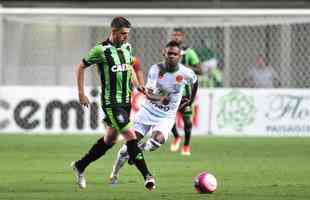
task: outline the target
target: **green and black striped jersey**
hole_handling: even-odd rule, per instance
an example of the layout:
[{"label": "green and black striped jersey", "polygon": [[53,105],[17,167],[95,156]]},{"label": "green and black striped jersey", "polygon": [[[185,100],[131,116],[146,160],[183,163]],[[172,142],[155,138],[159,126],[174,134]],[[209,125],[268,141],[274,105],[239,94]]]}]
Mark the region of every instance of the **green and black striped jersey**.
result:
[{"label": "green and black striped jersey", "polygon": [[120,46],[116,46],[108,40],[99,44],[98,44],[90,50],[87,56],[83,59],[84,65],[89,66],[95,64],[97,65],[101,83],[101,95],[102,105],[107,107],[119,105],[129,105],[131,100],[132,82],[131,84],[132,74],[132,62],[133,58],[131,50],[131,45],[128,43],[123,44]]},{"label": "green and black striped jersey", "polygon": [[182,47],[182,51],[181,52],[182,58],[181,63],[184,65],[189,66],[193,67],[192,66],[200,63],[199,57],[198,56],[195,50],[191,48],[186,47]]},{"label": "green and black striped jersey", "polygon": [[[200,62],[199,58],[197,54],[194,49],[186,47],[182,47],[182,51],[181,52],[182,58],[181,62],[183,65],[193,67],[195,65],[199,64]],[[189,98],[191,95],[192,85],[187,84],[186,86],[185,84],[185,89],[183,91],[183,96]]]}]

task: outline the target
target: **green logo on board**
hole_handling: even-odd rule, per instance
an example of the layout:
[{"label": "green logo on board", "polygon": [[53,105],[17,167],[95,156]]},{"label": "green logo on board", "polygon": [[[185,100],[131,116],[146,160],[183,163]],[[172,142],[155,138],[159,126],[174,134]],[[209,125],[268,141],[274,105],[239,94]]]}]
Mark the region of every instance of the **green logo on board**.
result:
[{"label": "green logo on board", "polygon": [[226,95],[222,96],[219,101],[219,111],[217,114],[217,119],[218,127],[221,128],[231,128],[239,131],[243,129],[244,127],[249,125],[254,122],[256,110],[255,107],[254,98],[250,96],[248,96],[239,91],[237,91],[233,90]]}]

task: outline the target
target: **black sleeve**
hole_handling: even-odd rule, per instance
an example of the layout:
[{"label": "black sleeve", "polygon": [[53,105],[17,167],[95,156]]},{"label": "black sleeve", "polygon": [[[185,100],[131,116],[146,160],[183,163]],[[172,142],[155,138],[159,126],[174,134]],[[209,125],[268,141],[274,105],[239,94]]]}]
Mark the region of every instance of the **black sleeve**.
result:
[{"label": "black sleeve", "polygon": [[90,66],[92,64],[88,63],[84,58],[82,61],[84,63],[85,67],[86,68]]},{"label": "black sleeve", "polygon": [[198,87],[198,79],[193,85],[191,93],[190,103],[192,104],[194,101],[195,97],[197,93]]}]

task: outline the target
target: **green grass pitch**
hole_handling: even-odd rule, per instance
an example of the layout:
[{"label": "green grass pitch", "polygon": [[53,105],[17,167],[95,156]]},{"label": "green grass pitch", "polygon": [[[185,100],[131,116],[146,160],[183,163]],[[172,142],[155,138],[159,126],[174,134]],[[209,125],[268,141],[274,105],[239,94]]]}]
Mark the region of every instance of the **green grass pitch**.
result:
[{"label": "green grass pitch", "polygon": [[[82,156],[97,139],[99,135],[57,135],[0,135],[0,200],[80,200],[84,199],[95,200],[138,200],[142,199],[149,200],[198,200],[202,199],[221,200],[310,200],[310,138],[238,138],[216,137],[193,137],[192,142],[192,156],[186,157],[170,152],[168,143],[156,152],[144,153],[150,169],[157,180],[157,187],[155,191],[149,192],[144,189],[142,178],[135,168],[126,164],[120,175],[120,183],[116,186],[108,185],[108,178],[119,144],[109,151],[105,157],[92,164],[87,170],[87,190],[80,191],[74,183],[73,175],[69,165],[71,161]],[[210,195],[196,193],[193,187],[193,177],[199,173],[207,170],[214,174],[217,178],[219,185],[218,190]]]}]

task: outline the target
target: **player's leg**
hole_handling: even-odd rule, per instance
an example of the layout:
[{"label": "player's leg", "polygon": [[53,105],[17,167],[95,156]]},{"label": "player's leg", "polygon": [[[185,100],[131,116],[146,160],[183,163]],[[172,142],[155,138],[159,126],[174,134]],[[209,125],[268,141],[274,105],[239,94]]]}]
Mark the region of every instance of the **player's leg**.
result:
[{"label": "player's leg", "polygon": [[166,142],[168,138],[168,134],[170,131],[172,127],[175,120],[174,118],[170,119],[171,118],[165,118],[152,127],[152,129],[153,129],[151,138],[150,138],[144,142],[144,143],[141,147],[143,150],[148,151],[153,151],[157,149]]},{"label": "player's leg", "polygon": [[[115,108],[102,108],[106,116],[105,121],[111,128],[109,128],[106,137],[99,139],[96,144],[94,144],[87,154],[77,161],[72,164],[73,170],[75,171],[78,185],[82,188],[86,188],[86,183],[84,175],[84,171],[87,166],[92,162],[104,155],[107,150],[111,148],[117,139],[118,133],[122,133],[123,137],[128,142],[126,143],[128,150],[129,154],[133,159],[134,163],[144,177],[145,180],[147,181],[151,175],[146,166],[141,150],[138,148],[136,135],[134,133],[131,128],[129,117],[130,111],[130,107],[119,107]],[[155,183],[145,186],[149,189],[152,189],[155,185]]]},{"label": "player's leg", "polygon": [[107,133],[105,137],[102,137],[98,140],[97,141],[83,157],[75,163],[75,165],[79,170],[79,171],[83,172],[88,165],[92,162],[98,159],[102,156],[115,144],[117,137],[117,135],[116,130],[115,130],[112,128],[108,128],[108,129]]},{"label": "player's leg", "polygon": [[181,143],[182,138],[179,134],[176,126],[176,123],[174,123],[172,130],[171,130],[174,136],[174,138],[171,143],[170,148],[171,152],[172,150],[173,152],[178,151],[179,148]]},{"label": "player's leg", "polygon": [[[119,172],[120,170],[129,159],[129,155],[127,150],[127,146],[125,143],[119,150],[117,154],[117,157],[113,165],[111,174],[110,175],[110,183],[113,184],[117,184],[118,182]],[[143,135],[140,134],[136,132],[137,139],[140,140],[143,138]]]},{"label": "player's leg", "polygon": [[129,155],[127,151],[127,147],[125,143],[119,150],[117,154],[116,160],[114,162],[112,169],[112,171],[109,178],[110,180],[110,184],[117,184],[118,182],[119,172],[120,170],[129,158]]},{"label": "player's leg", "polygon": [[76,175],[76,180],[79,187],[83,189],[86,188],[86,182],[84,174],[84,172],[87,166],[101,157],[115,144],[117,138],[117,134],[115,129],[109,127],[106,136],[99,139],[97,141],[90,149],[80,160],[76,161],[71,164],[74,171]]},{"label": "player's leg", "polygon": [[144,151],[153,151],[157,149],[163,144],[165,143],[165,139],[162,132],[158,131],[157,132],[156,130],[152,132],[152,134],[151,138],[150,138],[142,144],[140,148]]},{"label": "player's leg", "polygon": [[191,118],[192,116],[192,108],[191,106],[187,106],[183,114],[184,130],[184,145],[181,152],[182,155],[189,155],[191,154],[190,149],[190,142],[191,138],[192,124]]},{"label": "player's leg", "polygon": [[[168,138],[168,134],[171,129],[175,119],[167,119],[161,120],[158,124],[154,125],[150,125],[142,123],[143,121],[143,117],[139,117],[139,113],[138,113],[134,123],[134,128],[136,131],[136,135],[139,139],[143,137],[148,133],[151,128],[153,128],[152,136],[149,139],[142,143],[140,143],[139,148],[142,150],[149,151],[153,151],[159,148]],[[122,158],[125,158],[127,154],[126,151],[126,146],[123,146],[121,150],[119,152],[118,159],[115,163],[113,167],[113,170],[111,174],[111,177],[113,177],[113,183],[117,182],[117,178],[119,170],[123,165],[126,161],[126,160]]]},{"label": "player's leg", "polygon": [[145,187],[150,190],[154,189],[155,187],[155,181],[152,176],[148,169],[142,152],[138,146],[138,140],[131,126],[130,119],[129,120],[130,112],[130,107],[125,107],[127,108],[116,108],[115,110],[115,114],[112,115],[117,117],[112,118],[112,123],[115,122],[118,127],[118,129],[126,141],[127,150],[129,155],[129,159],[133,160],[132,161],[139,171],[143,176],[145,180]]},{"label": "player's leg", "polygon": [[[139,146],[144,150],[151,151],[153,151],[157,149],[163,144],[164,144],[167,139],[169,133],[175,120],[176,119],[171,119],[173,120],[163,120],[164,123],[160,123],[154,126],[153,125],[153,130],[152,137],[146,141],[143,145]],[[155,180],[151,177],[147,177],[145,181],[145,186],[148,188],[154,188],[155,186]],[[170,122],[170,126],[169,124]]]},{"label": "player's leg", "polygon": [[142,152],[140,148],[138,146],[138,141],[135,135],[132,130],[128,130],[122,133],[127,139],[126,140],[127,149],[129,156],[129,158],[134,164],[143,176],[145,181],[145,187],[149,190],[151,190],[155,188],[155,181],[148,169]]},{"label": "player's leg", "polygon": [[176,124],[175,122],[173,126],[173,127],[171,131],[172,131],[174,137],[176,138],[180,137],[180,136],[177,129]]}]

